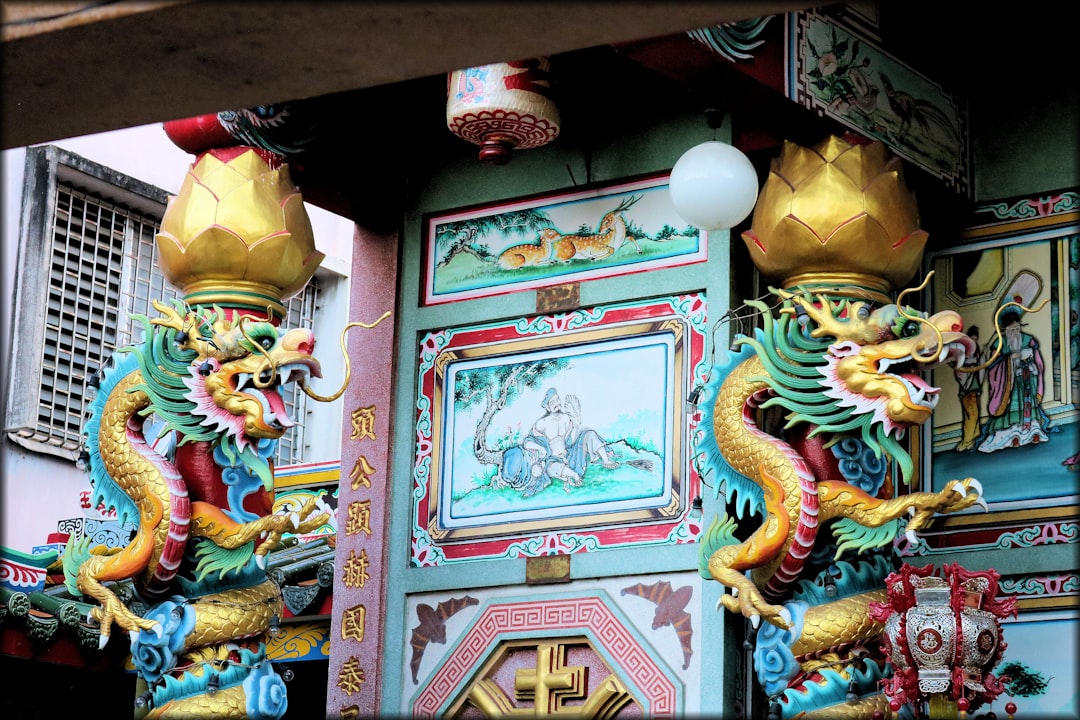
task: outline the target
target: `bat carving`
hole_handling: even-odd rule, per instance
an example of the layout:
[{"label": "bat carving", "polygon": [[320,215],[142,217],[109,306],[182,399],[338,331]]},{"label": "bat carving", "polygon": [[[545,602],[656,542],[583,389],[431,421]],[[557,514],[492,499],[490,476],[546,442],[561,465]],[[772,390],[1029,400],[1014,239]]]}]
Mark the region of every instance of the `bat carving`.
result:
[{"label": "bat carving", "polygon": [[427,645],[432,642],[442,644],[446,643],[446,620],[466,607],[479,604],[477,599],[467,595],[460,598],[451,598],[439,603],[437,607],[433,609],[429,604],[419,604],[416,609],[419,624],[413,629],[410,641],[412,652],[410,663],[413,683],[418,684],[418,669]]},{"label": "bat carving", "polygon": [[685,609],[692,595],[693,589],[689,584],[674,591],[669,581],[661,581],[648,585],[641,583],[622,589],[621,594],[639,596],[657,605],[652,622],[652,629],[656,630],[665,626],[672,626],[675,630],[683,651],[684,661],[683,670],[688,668],[692,654],[691,640],[693,632],[691,616]]}]

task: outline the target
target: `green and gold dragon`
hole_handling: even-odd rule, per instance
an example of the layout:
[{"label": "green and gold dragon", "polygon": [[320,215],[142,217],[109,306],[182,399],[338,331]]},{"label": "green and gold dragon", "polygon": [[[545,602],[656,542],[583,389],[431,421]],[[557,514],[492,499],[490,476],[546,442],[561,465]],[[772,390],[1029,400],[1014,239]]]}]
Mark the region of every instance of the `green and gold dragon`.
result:
[{"label": "green and gold dragon", "polygon": [[[765,327],[753,337],[737,336],[727,364],[718,367],[705,392],[704,415],[713,419],[697,446],[702,474],[715,478],[737,515],[716,520],[703,544],[702,573],[729,588],[720,601],[725,608],[743,614],[758,631],[755,664],[761,686],[780,704],[784,718],[812,710],[824,700],[839,700],[850,716],[885,707],[882,695],[861,704],[845,702],[849,688],[873,688],[885,667],[872,662],[883,627],[867,617],[868,602],[885,599],[884,578],[893,568],[885,554],[871,552],[891,545],[902,529],[911,542],[937,513],[954,513],[984,502],[979,482],[971,478],[950,481],[941,492],[902,492],[888,470],[893,460],[905,486],[914,472],[911,457],[901,444],[905,430],[930,418],[939,393],[917,374],[941,362],[959,365],[976,351],[957,314],[950,311],[929,316],[892,304],[876,307],[872,302],[775,290],[783,303],[777,320],[763,302],[746,303],[763,313]],[[763,520],[744,540],[737,540],[737,522],[749,511]]]},{"label": "green and gold dragon", "polygon": [[736,334],[725,362],[715,365],[703,390],[702,417],[693,452],[699,473],[723,497],[724,508],[702,535],[699,572],[725,587],[718,606],[747,617],[757,682],[769,701],[768,719],[871,717],[890,711],[879,682],[893,670],[881,649],[883,625],[869,618],[869,605],[886,599],[885,579],[899,565],[894,546],[915,542],[936,515],[988,507],[975,478],[952,479],[938,492],[909,492],[916,467],[907,446],[912,430],[931,418],[940,395],[922,376],[938,364],[960,365],[976,351],[957,312],[922,313],[902,302],[927,284],[891,295],[910,281],[919,268],[928,234],[919,228],[917,206],[903,179],[902,161],[880,143],[829,136],[810,149],[786,141],[757,200],[751,227],[741,236],[758,270],[777,285],[761,300],[748,301],[733,317],[761,316],[755,332]]},{"label": "green and gold dragon", "polygon": [[[99,624],[102,647],[117,626],[130,634],[132,660],[148,689],[137,701],[151,718],[280,718],[287,706],[285,687],[266,656],[266,635],[284,610],[280,589],[265,574],[265,557],[285,533],[305,533],[327,522],[326,513],[316,514],[314,500],[291,514],[273,514],[273,470],[270,458],[278,439],[292,424],[281,395],[281,385],[321,376],[319,363],[312,355],[315,339],[307,329],[284,330],[233,309],[153,302],[161,317],[142,319],[145,341],[117,352],[103,372],[85,431],[95,501],[137,526],[128,545],[112,553],[83,544],[69,547],[64,559],[67,587],[97,602],[89,619]],[[117,583],[129,580],[148,610],[138,615],[117,596]]]}]

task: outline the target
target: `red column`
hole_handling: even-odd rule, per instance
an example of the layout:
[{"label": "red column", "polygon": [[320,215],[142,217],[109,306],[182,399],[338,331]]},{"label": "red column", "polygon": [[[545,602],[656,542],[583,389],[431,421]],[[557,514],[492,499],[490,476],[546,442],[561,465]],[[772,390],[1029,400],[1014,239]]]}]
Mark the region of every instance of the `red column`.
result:
[{"label": "red column", "polygon": [[[344,394],[340,485],[328,679],[326,718],[378,717],[382,668],[382,621],[386,599],[385,576],[389,523],[392,395],[396,317],[392,315],[371,329],[354,328],[347,335],[347,348],[351,366],[351,380]],[[358,227],[354,237],[349,320],[370,323],[396,308],[399,235],[377,235]]]}]

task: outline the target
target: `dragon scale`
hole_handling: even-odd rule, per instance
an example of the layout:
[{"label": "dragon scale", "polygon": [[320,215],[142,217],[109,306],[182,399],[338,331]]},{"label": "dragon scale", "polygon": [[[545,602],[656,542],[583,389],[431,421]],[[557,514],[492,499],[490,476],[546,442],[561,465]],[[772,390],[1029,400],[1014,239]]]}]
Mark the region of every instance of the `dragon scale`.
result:
[{"label": "dragon scale", "polygon": [[[117,552],[90,547],[85,538],[64,554],[68,588],[98,601],[89,618],[100,624],[102,646],[117,625],[130,635],[132,661],[149,688],[136,702],[147,708],[146,718],[280,718],[287,706],[285,688],[266,656],[266,635],[285,608],[279,587],[265,575],[264,557],[286,532],[306,533],[327,521],[326,513],[315,514],[315,500],[288,514],[271,514],[273,477],[269,459],[277,438],[292,424],[280,395],[280,385],[319,373],[319,365],[310,354],[315,342],[309,330],[281,330],[271,323],[177,301],[171,306],[155,303],[163,317],[144,320],[145,342],[119,351],[104,370],[85,433],[95,502],[117,512],[119,520],[137,524],[132,539]],[[130,580],[139,597],[153,604],[139,616],[123,602],[108,583]],[[144,434],[151,427],[158,434],[153,445]]]},{"label": "dragon scale", "polygon": [[150,450],[143,434],[144,420],[138,413],[151,405],[149,396],[137,388],[145,381],[140,370],[134,370],[118,383],[106,402],[99,439],[99,450],[106,471],[135,502],[141,516],[154,527],[153,548],[145,573],[154,573],[144,591],[149,597],[159,597],[166,591],[168,583],[176,576],[187,538],[190,520],[190,503],[183,480],[173,465]]},{"label": "dragon scale", "polygon": [[[746,476],[759,475],[773,479],[778,488],[778,496],[768,504],[778,511],[782,506],[787,518],[765,523],[758,532],[755,544],[775,549],[775,560],[754,569],[755,579],[766,583],[766,595],[776,597],[784,591],[788,583],[796,577],[813,545],[818,526],[817,518],[818,510],[817,493],[812,472],[791,446],[761,431],[756,425],[755,412],[770,392],[767,383],[759,379],[765,370],[759,359],[751,358],[734,369],[721,389],[716,405],[718,411],[714,418],[719,448],[723,455],[734,459],[732,469]],[[795,520],[797,531],[792,534],[785,532]]]},{"label": "dragon scale", "polygon": [[[905,481],[911,464],[898,440],[905,429],[930,417],[938,392],[912,373],[940,363],[961,361],[972,349],[955,312],[928,316],[891,304],[880,306],[858,299],[773,290],[782,299],[779,318],[763,302],[747,302],[760,311],[764,325],[751,337],[738,335],[725,362],[716,366],[705,389],[704,418],[695,453],[704,478],[711,476],[740,521],[760,517],[753,528],[727,515],[718,516],[702,541],[700,571],[732,591],[721,596],[720,605],[747,617],[757,632],[754,662],[759,684],[780,708],[783,718],[810,717],[819,708],[840,702],[851,717],[867,717],[883,705],[876,694],[887,667],[878,647],[883,625],[869,618],[867,606],[884,598],[883,581],[892,564],[877,548],[889,547],[905,523],[909,538],[937,513],[957,512],[981,501],[979,484],[971,478],[951,481],[940,493],[916,492],[894,496],[887,460],[895,460]],[[858,688],[859,702],[847,704],[849,688]]]}]

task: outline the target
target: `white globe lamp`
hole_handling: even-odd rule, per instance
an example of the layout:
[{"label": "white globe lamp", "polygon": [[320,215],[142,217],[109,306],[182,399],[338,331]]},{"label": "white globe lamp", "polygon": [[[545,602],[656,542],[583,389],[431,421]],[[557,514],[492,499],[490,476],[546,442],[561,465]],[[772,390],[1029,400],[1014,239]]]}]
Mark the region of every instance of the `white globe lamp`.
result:
[{"label": "white globe lamp", "polygon": [[674,209],[687,222],[704,231],[729,229],[739,224],[749,215],[756,203],[759,189],[756,170],[745,154],[730,144],[717,141],[709,141],[690,148],[678,160],[673,167],[669,179],[669,190]]}]

